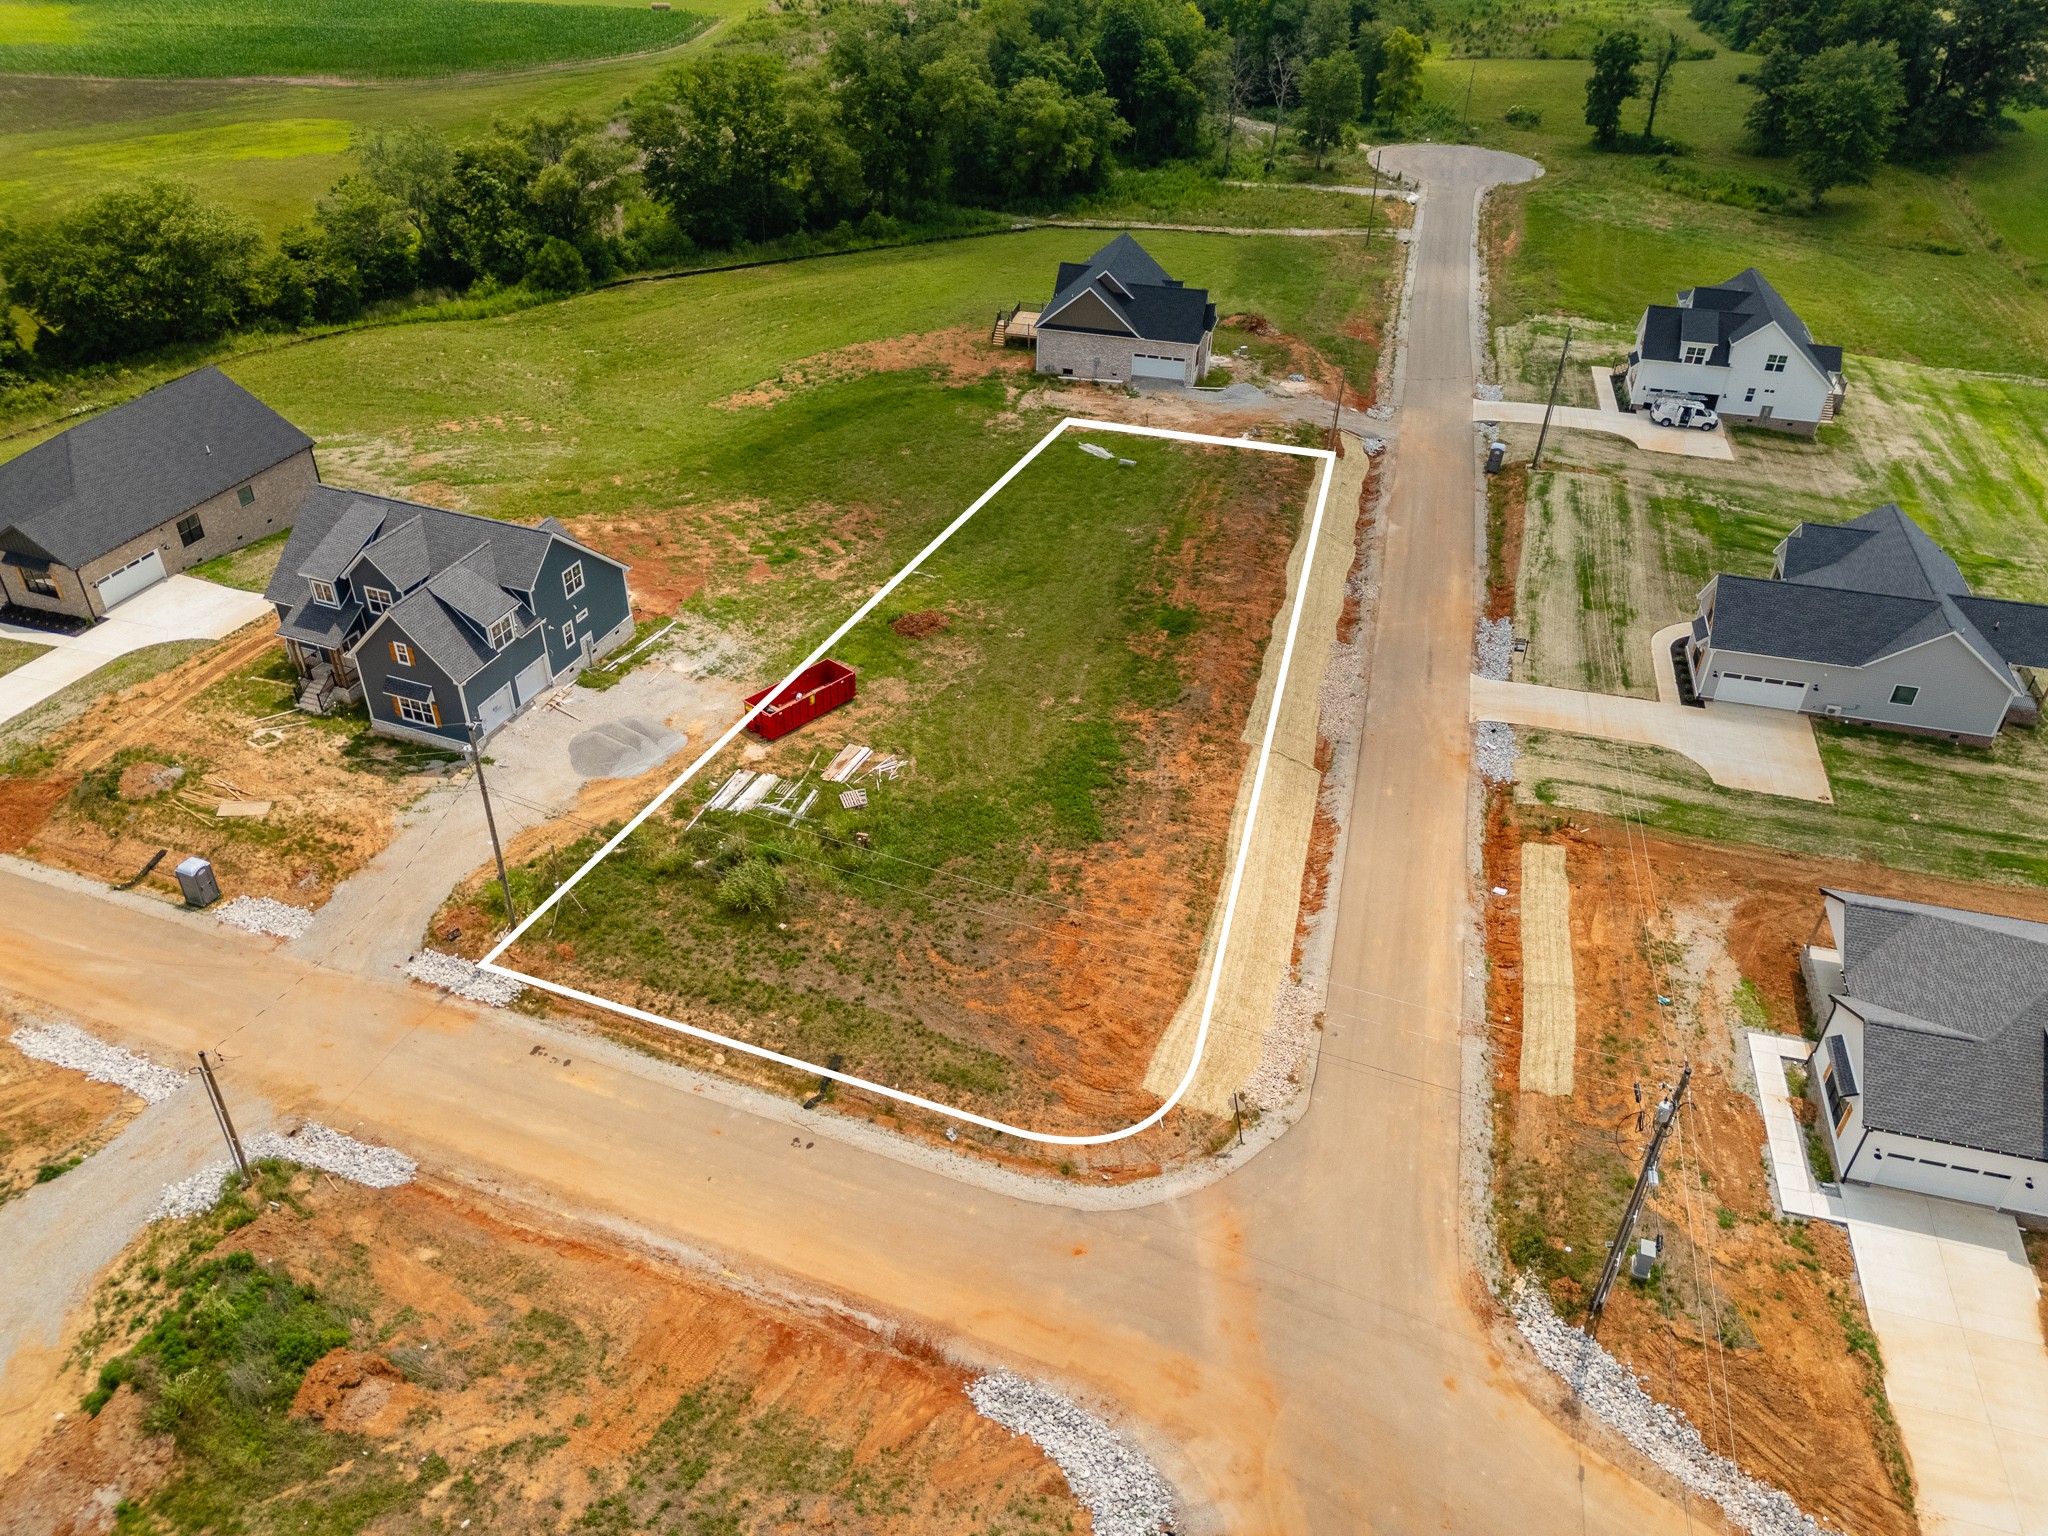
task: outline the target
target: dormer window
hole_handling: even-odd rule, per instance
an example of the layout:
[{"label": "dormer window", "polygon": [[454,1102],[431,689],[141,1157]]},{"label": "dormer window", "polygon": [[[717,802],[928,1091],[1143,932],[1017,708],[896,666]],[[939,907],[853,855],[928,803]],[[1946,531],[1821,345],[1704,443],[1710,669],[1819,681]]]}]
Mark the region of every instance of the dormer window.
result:
[{"label": "dormer window", "polygon": [[314,601],[319,604],[330,607],[338,606],[335,589],[332,583],[313,579],[310,584]]},{"label": "dormer window", "polygon": [[1684,363],[1694,365],[1703,365],[1707,363],[1713,349],[1707,344],[1689,344],[1684,345],[1683,354]]},{"label": "dormer window", "polygon": [[391,606],[394,600],[393,594],[385,589],[373,586],[365,586],[363,590],[364,601],[371,615],[381,614]]},{"label": "dormer window", "polygon": [[490,624],[488,632],[488,641],[493,651],[501,651],[513,640],[516,624],[516,615],[508,614]]}]

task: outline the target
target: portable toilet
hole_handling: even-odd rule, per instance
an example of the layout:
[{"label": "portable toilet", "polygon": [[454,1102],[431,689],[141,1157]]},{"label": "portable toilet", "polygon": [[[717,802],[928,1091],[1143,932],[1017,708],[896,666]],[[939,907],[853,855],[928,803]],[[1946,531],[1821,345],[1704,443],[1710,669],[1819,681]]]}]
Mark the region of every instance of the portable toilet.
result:
[{"label": "portable toilet", "polygon": [[220,899],[221,892],[212,866],[208,860],[192,855],[176,866],[175,874],[187,905],[196,908],[203,908]]}]

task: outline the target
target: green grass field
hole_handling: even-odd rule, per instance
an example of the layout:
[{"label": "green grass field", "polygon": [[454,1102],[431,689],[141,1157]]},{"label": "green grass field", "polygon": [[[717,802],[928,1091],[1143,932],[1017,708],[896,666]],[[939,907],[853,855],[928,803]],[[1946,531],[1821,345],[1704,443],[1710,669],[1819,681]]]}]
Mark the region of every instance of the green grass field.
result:
[{"label": "green grass field", "polygon": [[501,70],[654,51],[677,46],[702,29],[706,19],[686,10],[663,11],[554,0],[324,0],[310,8],[280,0],[90,0],[7,0],[0,4],[0,72],[156,79],[262,77],[408,78]]},{"label": "green grass field", "polygon": [[49,647],[10,638],[0,638],[0,677],[46,653]]},{"label": "green grass field", "polygon": [[[1430,101],[1462,114],[1469,82],[1472,132],[1479,140],[1531,156],[1547,167],[1541,181],[1503,194],[1496,203],[1494,319],[1502,324],[1553,312],[1633,327],[1645,302],[1669,302],[1678,289],[1757,265],[1823,339],[1859,353],[1954,367],[2048,375],[2048,298],[2037,278],[2048,249],[2048,113],[2028,113],[2023,128],[1943,175],[1887,166],[1872,187],[1832,191],[1820,213],[1808,213],[1787,161],[1758,159],[1742,150],[1742,116],[1754,94],[1736,79],[1760,62],[1715,44],[1674,9],[1653,15],[1716,56],[1675,65],[1656,125],[1683,150],[1667,157],[1596,151],[1583,121],[1584,60],[1432,57],[1425,74]],[[1537,129],[1513,128],[1503,114],[1517,106],[1542,113]],[[1624,129],[1639,130],[1645,107],[1638,101],[1624,109]]]},{"label": "green grass field", "polygon": [[205,562],[192,568],[190,575],[242,590],[257,592],[265,590],[281,557],[284,544],[289,536],[288,528],[259,540],[241,549]]}]

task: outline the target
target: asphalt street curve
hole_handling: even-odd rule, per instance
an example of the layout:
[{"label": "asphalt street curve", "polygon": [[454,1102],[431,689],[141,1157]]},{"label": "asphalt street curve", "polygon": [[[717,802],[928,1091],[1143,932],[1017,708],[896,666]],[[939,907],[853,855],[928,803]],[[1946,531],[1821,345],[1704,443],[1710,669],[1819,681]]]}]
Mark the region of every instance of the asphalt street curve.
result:
[{"label": "asphalt street curve", "polygon": [[1476,1309],[1458,1221],[1460,1018],[1468,899],[1466,688],[1475,600],[1474,217],[1486,186],[1535,174],[1529,161],[1465,147],[1389,149],[1386,162],[1424,187],[1369,708],[1342,891],[1334,996],[1310,1111],[1287,1136],[1235,1175],[1187,1197],[1128,1211],[1082,1212],[994,1195],[903,1159],[825,1140],[685,1090],[626,1053],[562,1036],[519,1016],[469,1009],[395,984],[336,973],[196,920],[172,920],[0,869],[0,985],[173,1056],[220,1046],[234,1091],[406,1149],[430,1167],[633,1225],[730,1265],[835,1293],[856,1307],[915,1320],[974,1355],[1046,1377],[1121,1412],[1188,1501],[1187,1533],[1499,1532],[1520,1535],[1678,1531],[1686,1511],[1589,1449],[1530,1402]]}]

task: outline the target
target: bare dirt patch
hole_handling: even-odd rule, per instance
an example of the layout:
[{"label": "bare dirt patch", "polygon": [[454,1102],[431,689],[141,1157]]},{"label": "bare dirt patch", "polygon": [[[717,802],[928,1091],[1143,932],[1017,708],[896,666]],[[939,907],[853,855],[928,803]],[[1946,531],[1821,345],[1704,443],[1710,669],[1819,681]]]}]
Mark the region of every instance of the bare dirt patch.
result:
[{"label": "bare dirt patch", "polygon": [[26,1057],[5,1039],[19,1021],[0,1010],[0,1205],[34,1185],[45,1169],[65,1169],[112,1140],[144,1106],[141,1099],[115,1085],[88,1081],[81,1073]]},{"label": "bare dirt patch", "polygon": [[894,633],[909,639],[925,639],[949,629],[952,621],[947,614],[937,610],[923,610],[900,615],[891,621],[890,627]]},{"label": "bare dirt patch", "polygon": [[[1764,1135],[1741,1042],[1746,1027],[1798,1034],[1805,1014],[1796,957],[1814,929],[1823,884],[2048,920],[2048,892],[1973,886],[1861,865],[1646,837],[1631,825],[1584,815],[1566,819],[1494,796],[1487,816],[1486,883],[1508,894],[1485,898],[1497,1118],[1497,1215],[1503,1251],[1518,1268],[1539,1278],[1567,1315],[1582,1310],[1646,1140],[1647,1112],[1687,1058],[1696,1070],[1679,1136],[1638,1233],[1663,1245],[1648,1284],[1620,1283],[1601,1323],[1601,1341],[1698,1427],[1709,1444],[1790,1493],[1807,1509],[1854,1531],[1913,1532],[1903,1451],[1889,1415],[1844,1233],[1828,1224],[1777,1220],[1760,1153]],[[1518,1092],[1521,1029],[1520,844],[1533,837],[1566,847],[1579,1021],[1574,1091],[1567,1099]]]},{"label": "bare dirt patch", "polygon": [[115,1528],[116,1515],[124,1501],[139,1502],[160,1487],[170,1473],[176,1452],[170,1435],[149,1433],[143,1425],[144,1405],[133,1389],[123,1386],[97,1416],[67,1412],[33,1450],[21,1468],[0,1485],[0,1536],[104,1536]]},{"label": "bare dirt patch", "polygon": [[902,336],[847,346],[801,359],[785,368],[777,377],[713,402],[711,408],[728,411],[771,408],[798,391],[874,373],[928,370],[947,385],[962,386],[999,373],[1030,374],[1034,360],[1030,351],[991,346],[987,330],[975,325],[964,325],[943,330]]}]

